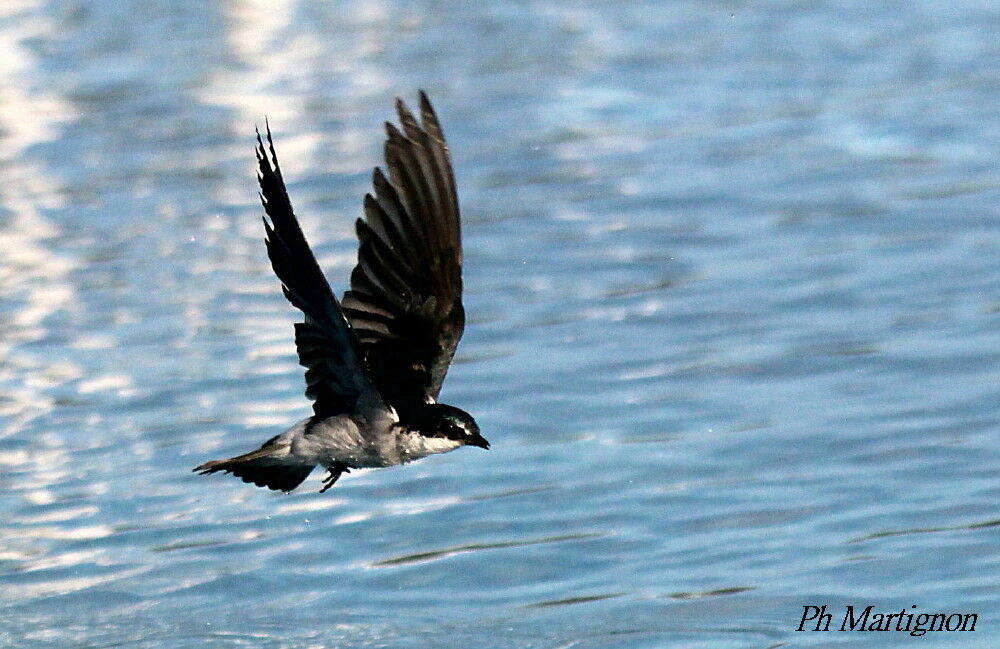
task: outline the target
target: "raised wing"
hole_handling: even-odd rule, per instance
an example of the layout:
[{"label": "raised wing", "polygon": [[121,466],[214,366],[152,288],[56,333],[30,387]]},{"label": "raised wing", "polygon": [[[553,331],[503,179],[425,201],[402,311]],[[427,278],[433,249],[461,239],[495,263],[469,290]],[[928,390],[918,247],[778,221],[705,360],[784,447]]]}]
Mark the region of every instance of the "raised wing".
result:
[{"label": "raised wing", "polygon": [[295,324],[295,341],[300,362],[306,369],[306,395],[314,401],[314,413],[320,419],[339,414],[356,412],[359,398],[365,395],[377,396],[365,370],[357,341],[306,240],[295,216],[279,168],[269,128],[267,128],[267,151],[258,131],[257,140],[258,176],[261,200],[270,222],[265,217],[266,247],[274,270],[281,282],[284,296],[305,315],[304,322]]},{"label": "raised wing", "polygon": [[447,147],[438,120],[424,92],[420,93],[421,125],[399,99],[396,106],[402,130],[386,122],[385,160],[389,178],[377,167],[373,174],[374,194],[364,196],[364,217],[355,224],[360,244],[357,265],[351,274],[351,288],[343,297],[344,311],[359,339],[375,385],[387,401],[403,415],[418,405],[435,401],[464,328],[462,297],[460,220],[455,183]]}]

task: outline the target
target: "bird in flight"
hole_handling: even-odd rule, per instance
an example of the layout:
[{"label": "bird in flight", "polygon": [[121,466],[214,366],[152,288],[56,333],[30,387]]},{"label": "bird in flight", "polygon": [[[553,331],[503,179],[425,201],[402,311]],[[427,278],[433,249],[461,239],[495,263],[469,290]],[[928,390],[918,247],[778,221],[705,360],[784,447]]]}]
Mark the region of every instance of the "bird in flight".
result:
[{"label": "bird in flight", "polygon": [[349,469],[394,466],[467,445],[490,448],[473,417],[461,409],[436,401],[463,330],[460,221],[455,183],[447,146],[435,112],[422,90],[419,97],[420,124],[400,99],[395,102],[401,128],[386,121],[385,164],[389,177],[377,166],[373,173],[373,192],[364,196],[364,217],[357,220],[358,260],[350,276],[350,288],[338,303],[306,240],[287,195],[268,126],[265,144],[258,131],[256,149],[267,253],[287,299],[305,315],[295,326],[295,341],[300,364],[305,367],[306,394],[313,402],[313,414],[251,452],[228,459],[206,462],[193,470],[205,474],[225,471],[255,485],[288,492],[300,485],[318,464],[328,471],[321,492],[328,490]]}]

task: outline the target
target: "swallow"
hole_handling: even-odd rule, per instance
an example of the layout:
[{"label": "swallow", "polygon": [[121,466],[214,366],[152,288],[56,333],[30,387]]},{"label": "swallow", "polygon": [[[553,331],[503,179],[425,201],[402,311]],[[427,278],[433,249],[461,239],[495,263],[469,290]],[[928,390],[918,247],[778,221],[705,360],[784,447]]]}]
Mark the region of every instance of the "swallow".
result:
[{"label": "swallow", "polygon": [[288,492],[299,486],[319,464],[327,470],[321,493],[352,469],[391,467],[464,446],[490,448],[473,417],[462,409],[436,401],[464,329],[460,213],[450,156],[440,123],[425,93],[419,92],[419,123],[401,99],[395,102],[400,126],[387,122],[384,155],[386,172],[375,166],[371,190],[363,199],[363,218],[356,219],[358,253],[349,288],[338,301],[315,258],[296,217],[282,177],[269,126],[264,140],[257,130],[256,154],[267,254],[287,300],[304,315],[294,326],[298,360],[305,369],[306,395],[312,402],[312,415],[265,442],[259,449],[231,458],[206,462],[193,470],[203,475],[224,471],[259,487]]}]

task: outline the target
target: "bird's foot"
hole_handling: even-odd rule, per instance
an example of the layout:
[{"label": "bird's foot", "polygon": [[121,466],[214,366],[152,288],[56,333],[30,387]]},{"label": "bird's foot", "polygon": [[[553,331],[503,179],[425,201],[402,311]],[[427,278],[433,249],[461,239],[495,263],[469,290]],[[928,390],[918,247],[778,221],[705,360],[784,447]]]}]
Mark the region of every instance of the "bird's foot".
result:
[{"label": "bird's foot", "polygon": [[347,466],[336,464],[327,468],[329,474],[324,479],[323,486],[319,493],[323,493],[334,485],[342,474],[351,471]]}]

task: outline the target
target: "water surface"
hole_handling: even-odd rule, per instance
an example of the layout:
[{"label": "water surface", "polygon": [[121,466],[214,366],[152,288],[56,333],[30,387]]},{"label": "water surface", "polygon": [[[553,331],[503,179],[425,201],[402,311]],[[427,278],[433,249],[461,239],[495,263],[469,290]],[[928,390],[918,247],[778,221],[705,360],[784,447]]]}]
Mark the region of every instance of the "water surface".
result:
[{"label": "water surface", "polygon": [[[1000,211],[997,10],[988,2],[551,3],[17,0],[0,10],[0,644],[21,647],[532,647],[558,649],[603,647],[993,646],[998,626],[998,386],[1000,382]],[[321,496],[319,472],[293,495],[272,494],[223,477],[199,478],[189,469],[205,460],[244,452],[309,412],[291,338],[294,318],[266,262],[252,167],[252,126],[269,117],[295,206],[334,287],[343,290],[356,253],[352,230],[396,95],[413,99],[419,87],[431,94],[451,143],[464,213],[468,327],[442,397],[476,415],[493,450],[465,449],[393,470],[353,473]],[[979,613],[975,634],[795,633],[806,604]]]}]

